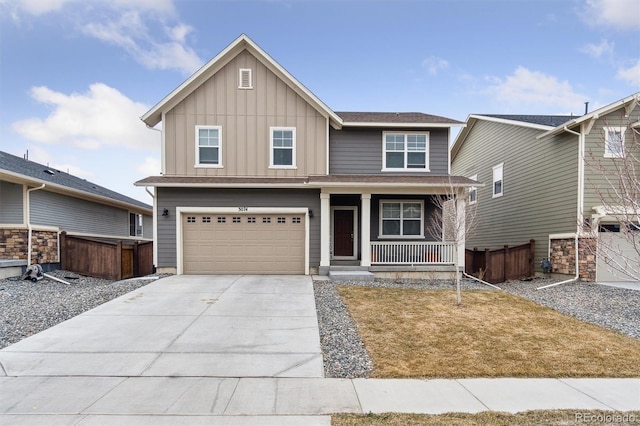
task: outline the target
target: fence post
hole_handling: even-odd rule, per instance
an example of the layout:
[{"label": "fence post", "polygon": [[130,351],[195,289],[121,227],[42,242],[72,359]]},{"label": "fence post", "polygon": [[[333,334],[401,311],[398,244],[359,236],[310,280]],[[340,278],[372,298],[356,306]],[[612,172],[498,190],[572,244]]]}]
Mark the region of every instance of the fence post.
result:
[{"label": "fence post", "polygon": [[535,276],[535,240],[531,238],[530,243],[529,264],[529,276],[531,277]]},{"label": "fence post", "polygon": [[67,255],[67,241],[66,239],[67,235],[66,231],[62,231],[60,234],[60,257],[61,269],[63,270],[67,270],[68,266]]},{"label": "fence post", "polygon": [[485,275],[486,279],[489,281],[487,278],[489,277],[489,269],[491,253],[489,249],[487,248],[485,248],[485,258],[484,256],[485,263],[484,267]]},{"label": "fence post", "polygon": [[116,268],[117,270],[116,275],[116,279],[118,280],[122,280],[123,275],[122,270],[122,241],[118,240],[116,248]]},{"label": "fence post", "polygon": [[139,272],[139,242],[135,240],[133,248],[133,273],[134,277],[138,277],[140,275]]},{"label": "fence post", "polygon": [[508,259],[509,253],[509,246],[505,244],[504,248],[503,267],[503,281],[505,281],[509,279],[511,279],[508,269],[508,267],[510,263]]}]

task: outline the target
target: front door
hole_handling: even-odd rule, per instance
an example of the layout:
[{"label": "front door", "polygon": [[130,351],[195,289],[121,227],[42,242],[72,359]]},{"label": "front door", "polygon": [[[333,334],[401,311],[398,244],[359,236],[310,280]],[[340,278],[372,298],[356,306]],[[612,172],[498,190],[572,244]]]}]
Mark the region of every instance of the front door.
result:
[{"label": "front door", "polygon": [[355,234],[354,220],[355,212],[354,208],[348,209],[339,209],[335,208],[333,215],[333,256],[339,258],[354,258],[355,256],[354,250]]}]

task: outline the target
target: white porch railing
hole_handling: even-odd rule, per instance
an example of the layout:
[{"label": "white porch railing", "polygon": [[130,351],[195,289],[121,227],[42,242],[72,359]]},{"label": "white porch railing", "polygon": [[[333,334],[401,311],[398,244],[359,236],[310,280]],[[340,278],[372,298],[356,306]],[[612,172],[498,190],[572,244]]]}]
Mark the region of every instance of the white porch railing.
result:
[{"label": "white porch railing", "polygon": [[371,243],[371,264],[413,265],[430,264],[455,264],[456,246],[454,243],[442,242],[383,242],[377,241]]}]

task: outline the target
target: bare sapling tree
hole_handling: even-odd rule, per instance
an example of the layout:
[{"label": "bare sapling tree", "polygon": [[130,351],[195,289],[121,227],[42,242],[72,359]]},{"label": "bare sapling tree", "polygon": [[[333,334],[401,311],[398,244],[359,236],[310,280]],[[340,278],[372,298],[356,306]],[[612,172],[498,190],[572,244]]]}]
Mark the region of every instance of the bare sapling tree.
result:
[{"label": "bare sapling tree", "polygon": [[[608,118],[606,126],[602,129],[601,144],[605,151],[604,156],[601,149],[590,149],[585,154],[586,169],[590,172],[586,180],[587,188],[592,188],[600,205],[594,209],[591,221],[586,221],[583,231],[583,235],[594,239],[596,243],[590,246],[599,262],[604,261],[616,277],[640,281],[640,129],[638,112],[630,113],[622,109],[619,116]],[[589,212],[584,212],[587,217]]]},{"label": "bare sapling tree", "polygon": [[476,203],[469,203],[470,192],[476,190],[454,185],[450,180],[448,185],[444,194],[431,197],[436,211],[431,215],[430,222],[428,229],[431,236],[435,239],[454,244],[455,248],[454,252],[455,276],[457,302],[458,306],[462,304],[461,283],[461,268],[464,252],[460,253],[459,247],[464,246],[466,240],[475,228],[476,224]]}]

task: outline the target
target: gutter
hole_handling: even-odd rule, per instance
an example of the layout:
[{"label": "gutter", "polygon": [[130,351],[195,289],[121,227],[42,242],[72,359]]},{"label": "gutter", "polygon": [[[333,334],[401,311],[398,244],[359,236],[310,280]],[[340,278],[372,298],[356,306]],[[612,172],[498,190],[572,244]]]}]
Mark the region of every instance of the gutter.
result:
[{"label": "gutter", "polygon": [[575,276],[570,279],[551,284],[536,288],[536,290],[540,290],[564,284],[578,281],[580,279],[579,262],[579,246],[580,224],[582,220],[583,211],[584,189],[584,165],[583,156],[585,140],[585,136],[583,132],[578,132],[571,130],[566,126],[562,128],[567,132],[578,136],[579,147],[578,152],[578,183],[577,206],[577,220],[575,238]]},{"label": "gutter", "polygon": [[30,192],[40,190],[46,187],[44,183],[40,185],[42,186],[27,189],[26,194],[27,194],[26,205],[26,214],[28,234],[28,244],[27,263],[27,267],[31,265],[32,240],[32,229],[30,215]]}]

